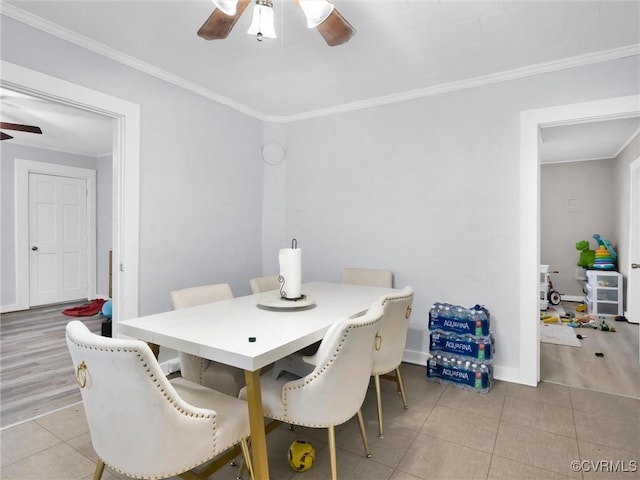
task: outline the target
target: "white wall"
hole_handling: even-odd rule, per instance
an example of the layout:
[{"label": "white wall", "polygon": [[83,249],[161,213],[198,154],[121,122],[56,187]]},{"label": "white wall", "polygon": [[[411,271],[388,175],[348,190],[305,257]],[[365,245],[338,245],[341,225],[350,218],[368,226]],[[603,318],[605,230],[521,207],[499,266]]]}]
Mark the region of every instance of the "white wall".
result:
[{"label": "white wall", "polygon": [[236,295],[249,293],[248,277],[259,275],[261,262],[262,172],[260,150],[262,142],[262,123],[204,98],[6,17],[1,16],[2,59],[38,71],[121,98],[140,105],[141,119],[140,186],[140,244],[139,267],[140,278],[139,311],[143,315],[171,309],[169,294],[172,289],[206,283],[229,282]]},{"label": "white wall", "polygon": [[540,203],[541,225],[541,264],[546,264],[560,273],[552,275],[555,289],[563,295],[583,296],[584,281],[577,281],[575,272],[580,253],[575,247],[576,242],[583,240],[589,241],[591,250],[599,248],[592,235],[600,234],[602,238],[609,240],[616,249],[620,240],[617,235],[614,215],[618,193],[614,185],[614,159],[541,165],[541,194]]},{"label": "white wall", "polygon": [[[479,302],[491,309],[496,345],[496,377],[508,370],[517,372],[520,365],[519,340],[519,114],[524,110],[639,93],[639,57],[635,57],[353,112],[296,122],[288,126],[286,168],[280,169],[286,180],[287,238],[296,237],[304,251],[304,278],[337,280],[343,267],[356,266],[393,269],[397,286],[412,285],[416,292],[406,357],[422,361],[421,353],[426,352],[428,308],[437,300],[469,306]],[[264,180],[283,183],[276,177]]]}]

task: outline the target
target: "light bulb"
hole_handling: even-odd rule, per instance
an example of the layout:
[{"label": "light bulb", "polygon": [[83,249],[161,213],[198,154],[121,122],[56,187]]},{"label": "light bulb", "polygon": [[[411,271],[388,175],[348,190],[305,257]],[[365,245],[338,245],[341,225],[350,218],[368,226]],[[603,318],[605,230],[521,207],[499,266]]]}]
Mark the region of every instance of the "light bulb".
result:
[{"label": "light bulb", "polygon": [[212,2],[216,8],[220,10],[225,14],[233,17],[236,13],[238,0],[212,0]]},{"label": "light bulb", "polygon": [[331,14],[334,9],[334,5],[325,0],[299,0],[299,4],[305,15],[308,28],[315,28],[325,20]]},{"label": "light bulb", "polygon": [[258,41],[262,41],[263,37],[270,38],[277,38],[274,26],[274,14],[271,0],[256,0],[256,3],[253,9],[253,15],[250,27],[247,32],[249,34],[258,36]]}]

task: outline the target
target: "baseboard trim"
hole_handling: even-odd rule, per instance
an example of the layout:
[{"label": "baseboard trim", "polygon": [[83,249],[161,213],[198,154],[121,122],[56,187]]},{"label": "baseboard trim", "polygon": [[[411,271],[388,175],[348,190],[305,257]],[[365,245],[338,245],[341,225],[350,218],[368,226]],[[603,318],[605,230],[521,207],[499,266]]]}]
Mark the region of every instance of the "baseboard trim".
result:
[{"label": "baseboard trim", "polygon": [[10,305],[4,305],[0,306],[0,313],[9,313],[19,311],[28,310],[29,308],[28,306],[26,307],[22,305],[17,304],[14,304]]},{"label": "baseboard trim", "polygon": [[426,366],[428,360],[431,356],[429,353],[421,351],[409,350],[405,349],[403,357],[403,361],[407,363],[423,366],[427,367]]},{"label": "baseboard trim", "polygon": [[[513,383],[534,386],[522,381],[520,371],[519,369],[497,365],[494,365],[493,374],[493,378],[497,380]],[[427,367],[426,366],[428,359],[432,356],[428,353],[423,351],[407,350],[405,349],[403,357],[404,362]]]}]

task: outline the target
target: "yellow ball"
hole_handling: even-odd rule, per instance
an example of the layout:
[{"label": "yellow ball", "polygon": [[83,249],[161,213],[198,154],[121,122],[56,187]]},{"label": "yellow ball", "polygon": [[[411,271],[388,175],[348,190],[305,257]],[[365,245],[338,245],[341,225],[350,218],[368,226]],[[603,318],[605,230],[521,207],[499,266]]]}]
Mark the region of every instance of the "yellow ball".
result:
[{"label": "yellow ball", "polygon": [[288,460],[289,464],[293,470],[300,472],[306,471],[312,467],[315,457],[315,451],[312,445],[308,442],[304,440],[296,440],[290,445],[288,452]]}]

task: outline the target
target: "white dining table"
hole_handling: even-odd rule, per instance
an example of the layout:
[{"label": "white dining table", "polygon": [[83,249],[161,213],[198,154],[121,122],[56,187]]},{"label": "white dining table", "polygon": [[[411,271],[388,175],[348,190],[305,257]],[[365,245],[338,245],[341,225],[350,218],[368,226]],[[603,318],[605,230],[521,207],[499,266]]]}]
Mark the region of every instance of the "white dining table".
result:
[{"label": "white dining table", "polygon": [[296,303],[287,301],[282,309],[263,305],[271,305],[275,292],[267,292],[121,321],[118,325],[118,333],[229,365],[244,369],[247,388],[247,397],[252,447],[252,456],[255,479],[268,480],[269,474],[260,384],[260,372],[262,368],[321,339],[329,327],[336,321],[364,314],[372,303],[397,290],[387,288],[320,282],[303,283],[302,293],[306,296],[305,302],[313,304],[306,307],[291,307]]}]

